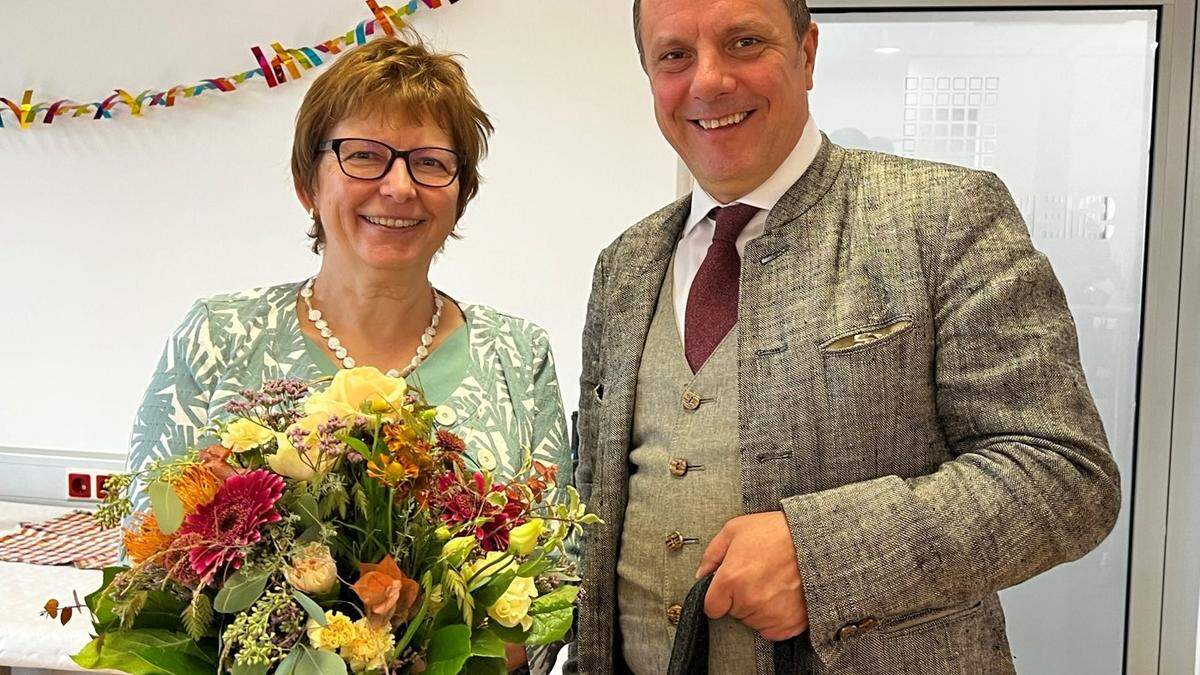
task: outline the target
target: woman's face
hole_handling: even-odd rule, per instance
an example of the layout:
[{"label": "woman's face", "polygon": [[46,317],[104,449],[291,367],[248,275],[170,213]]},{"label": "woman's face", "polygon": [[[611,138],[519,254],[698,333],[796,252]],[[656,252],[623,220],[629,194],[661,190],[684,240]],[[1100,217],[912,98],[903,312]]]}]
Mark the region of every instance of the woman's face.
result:
[{"label": "woman's face", "polygon": [[[426,187],[413,181],[402,158],[397,158],[387,174],[376,180],[355,179],[342,172],[334,151],[321,152],[311,201],[300,191],[300,197],[305,207],[317,209],[325,234],[325,259],[336,264],[362,265],[381,270],[395,270],[415,267],[426,269],[456,224],[459,180],[443,188]],[[381,115],[343,119],[330,132],[327,139],[358,138],[376,140],[401,151],[424,147],[455,148],[448,134],[436,124],[384,120]]]}]

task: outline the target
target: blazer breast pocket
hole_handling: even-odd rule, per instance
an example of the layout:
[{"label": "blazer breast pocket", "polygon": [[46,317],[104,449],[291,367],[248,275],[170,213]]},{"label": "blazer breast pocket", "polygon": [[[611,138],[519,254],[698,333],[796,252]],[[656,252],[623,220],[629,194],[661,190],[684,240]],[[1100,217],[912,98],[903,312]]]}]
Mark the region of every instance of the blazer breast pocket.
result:
[{"label": "blazer breast pocket", "polygon": [[822,358],[827,405],[825,430],[827,447],[833,450],[841,477],[848,482],[872,479],[881,475],[922,473],[928,460],[926,426],[932,356],[929,346],[922,342],[920,324],[910,315],[899,315],[837,333],[818,345]]}]

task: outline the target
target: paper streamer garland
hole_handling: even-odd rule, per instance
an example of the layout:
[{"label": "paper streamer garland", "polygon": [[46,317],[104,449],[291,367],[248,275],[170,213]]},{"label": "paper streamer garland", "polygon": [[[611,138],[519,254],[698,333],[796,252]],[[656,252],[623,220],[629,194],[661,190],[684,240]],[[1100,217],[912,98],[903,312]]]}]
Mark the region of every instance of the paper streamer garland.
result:
[{"label": "paper streamer garland", "polygon": [[[405,25],[403,17],[414,14],[423,6],[433,9],[443,6],[442,0],[412,0],[396,9],[378,4],[376,0],[365,0],[374,18],[361,21],[357,26],[344,34],[310,47],[286,48],[277,42],[270,44],[270,54],[258,46],[252,46],[251,51],[259,66],[251,70],[224,77],[208,78],[191,85],[178,85],[164,91],[146,90],[135,96],[120,87],[102,101],[80,104],[68,99],[33,103],[33,91],[25,89],[20,104],[0,96],[0,128],[4,128],[4,113],[11,112],[21,130],[28,129],[40,114],[44,124],[51,124],[56,118],[69,115],[73,117],[90,116],[93,120],[110,119],[117,105],[127,106],[132,116],[140,118],[146,109],[154,107],[173,107],[180,96],[185,99],[199,96],[208,91],[227,92],[235,91],[237,86],[256,78],[262,78],[270,89],[301,77],[304,71],[321,66],[333,55],[340,53],[343,48],[365,44],[371,36],[380,33],[390,36]],[[460,0],[446,0],[451,5]]]}]

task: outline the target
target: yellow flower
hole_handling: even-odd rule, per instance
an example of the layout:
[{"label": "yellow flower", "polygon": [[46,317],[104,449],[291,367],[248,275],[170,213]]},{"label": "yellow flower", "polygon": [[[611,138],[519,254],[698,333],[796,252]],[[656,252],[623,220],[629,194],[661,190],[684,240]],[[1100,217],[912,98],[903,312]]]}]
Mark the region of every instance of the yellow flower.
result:
[{"label": "yellow flower", "polygon": [[510,628],[520,625],[521,629],[527,631],[532,627],[533,619],[528,614],[533,598],[537,597],[538,592],[532,578],[522,577],[516,577],[507,590],[494,604],[487,608],[488,615],[503,626]]},{"label": "yellow flower", "polygon": [[327,546],[319,542],[311,542],[300,547],[292,557],[291,564],[284,566],[285,579],[297,590],[319,596],[327,595],[333,590],[338,580],[336,565]]},{"label": "yellow flower", "polygon": [[510,531],[509,540],[509,551],[517,555],[529,555],[535,547],[539,536],[543,530],[544,522],[540,519],[534,518]]},{"label": "yellow flower", "polygon": [[[328,463],[320,451],[317,434],[317,427],[329,420],[329,416],[324,414],[305,416],[290,426],[287,432],[275,433],[279,449],[274,453],[266,456],[267,463],[274,472],[283,476],[303,481],[311,480],[319,471],[323,471]],[[302,444],[303,453],[293,445],[289,437],[293,429],[299,429],[305,432]]]},{"label": "yellow flower", "polygon": [[309,396],[305,403],[305,410],[309,415],[323,413],[333,416],[342,417],[360,414],[364,412],[383,413],[402,406],[407,390],[407,383],[404,378],[393,378],[382,373],[376,368],[367,366],[338,371],[328,389]]},{"label": "yellow flower", "polygon": [[306,627],[307,634],[312,645],[317,649],[335,650],[354,640],[357,634],[357,630],[353,622],[346,615],[333,611],[326,611],[325,615],[327,622],[327,626],[322,626],[310,618]]},{"label": "yellow flower", "polygon": [[243,418],[239,418],[226,426],[225,430],[220,435],[222,446],[236,453],[245,452],[263,446],[275,438],[274,432],[269,428],[259,422]]},{"label": "yellow flower", "polygon": [[354,622],[353,638],[342,644],[339,654],[350,664],[352,670],[357,673],[372,670],[382,670],[387,666],[386,657],[394,646],[394,637],[391,632],[390,625],[386,624],[377,628],[372,626],[365,618]]}]

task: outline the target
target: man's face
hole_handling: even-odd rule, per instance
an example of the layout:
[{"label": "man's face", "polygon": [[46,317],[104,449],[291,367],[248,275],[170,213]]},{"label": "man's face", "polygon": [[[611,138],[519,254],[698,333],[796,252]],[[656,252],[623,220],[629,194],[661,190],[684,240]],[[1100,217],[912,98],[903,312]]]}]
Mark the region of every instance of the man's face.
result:
[{"label": "man's face", "polygon": [[812,24],[802,44],[797,41],[790,13],[782,0],[643,0],[641,14],[644,64],[653,92],[656,118],[662,132],[705,190],[722,202],[735,201],[766,181],[794,149],[808,119],[807,93],[812,87],[813,66],[817,45],[817,26]]}]

